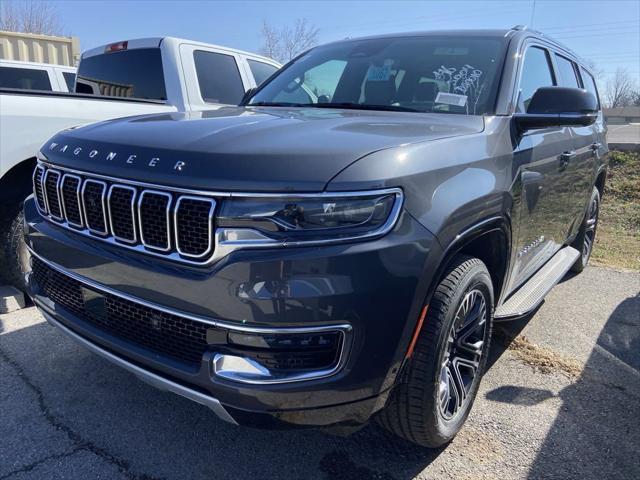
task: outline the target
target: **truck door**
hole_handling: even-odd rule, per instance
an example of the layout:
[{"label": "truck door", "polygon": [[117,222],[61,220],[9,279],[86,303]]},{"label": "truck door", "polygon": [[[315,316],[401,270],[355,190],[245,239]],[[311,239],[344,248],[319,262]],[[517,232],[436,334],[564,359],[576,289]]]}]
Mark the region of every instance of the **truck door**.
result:
[{"label": "truck door", "polygon": [[[573,148],[572,136],[569,127],[553,127],[536,130],[529,130],[515,139],[514,158],[514,197],[518,203],[514,206],[514,243],[512,263],[513,267],[510,278],[508,291],[511,291],[523,283],[545,263],[562,245],[565,239],[567,215],[566,210],[567,196],[571,195],[572,187],[566,180],[565,173],[569,157]],[[531,44],[526,47],[521,66],[517,111],[525,112],[536,90],[541,87],[557,85],[548,50],[542,46]]]},{"label": "truck door", "polygon": [[[576,126],[570,128],[573,139],[573,149],[564,173],[564,180],[570,187],[566,200],[566,211],[567,215],[565,237],[568,238],[577,233],[584,216],[586,206],[591,194],[596,170],[596,162],[599,148],[597,144],[597,124],[587,126]],[[577,64],[561,54],[555,53],[554,58],[556,69],[561,86],[573,88],[582,88]]]}]

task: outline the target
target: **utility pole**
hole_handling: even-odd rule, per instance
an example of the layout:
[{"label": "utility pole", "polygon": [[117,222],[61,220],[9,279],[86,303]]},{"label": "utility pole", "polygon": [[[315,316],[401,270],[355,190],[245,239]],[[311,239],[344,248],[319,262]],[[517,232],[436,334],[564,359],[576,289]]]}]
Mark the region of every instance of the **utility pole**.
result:
[{"label": "utility pole", "polygon": [[533,0],[532,7],[532,9],[530,21],[530,27],[533,28],[534,26],[534,21],[536,5],[536,0]]}]

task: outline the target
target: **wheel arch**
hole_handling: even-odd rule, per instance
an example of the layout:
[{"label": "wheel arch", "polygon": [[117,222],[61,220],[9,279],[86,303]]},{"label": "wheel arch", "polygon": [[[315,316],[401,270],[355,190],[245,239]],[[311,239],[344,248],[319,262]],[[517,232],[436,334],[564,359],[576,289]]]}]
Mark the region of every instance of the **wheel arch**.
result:
[{"label": "wheel arch", "polygon": [[508,276],[511,254],[511,225],[507,218],[500,216],[483,220],[469,227],[455,237],[451,243],[446,247],[430,289],[429,296],[440,281],[448,266],[456,255],[463,254],[479,258],[486,265],[492,280],[496,303],[500,298]]},{"label": "wheel arch", "polygon": [[596,176],[595,185],[599,192],[601,197],[603,197],[606,180],[607,174],[607,170],[606,166],[603,166],[598,172]]},{"label": "wheel arch", "polygon": [[6,172],[0,179],[0,203],[3,204],[15,202],[18,203],[28,196],[32,189],[32,176],[36,161],[36,157],[31,157],[19,162]]}]

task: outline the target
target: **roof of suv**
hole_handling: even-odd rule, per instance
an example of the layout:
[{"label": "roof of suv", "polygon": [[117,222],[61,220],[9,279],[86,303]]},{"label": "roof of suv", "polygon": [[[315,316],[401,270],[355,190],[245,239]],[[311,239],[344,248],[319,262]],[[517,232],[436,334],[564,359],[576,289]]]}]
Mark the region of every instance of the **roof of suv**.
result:
[{"label": "roof of suv", "polygon": [[330,43],[336,43],[384,38],[416,37],[431,36],[475,37],[498,38],[534,37],[554,45],[574,57],[576,60],[584,65],[588,65],[588,63],[568,47],[539,31],[531,29],[525,26],[519,25],[506,29],[469,29],[447,30],[434,30],[392,33],[360,37],[348,38]]}]

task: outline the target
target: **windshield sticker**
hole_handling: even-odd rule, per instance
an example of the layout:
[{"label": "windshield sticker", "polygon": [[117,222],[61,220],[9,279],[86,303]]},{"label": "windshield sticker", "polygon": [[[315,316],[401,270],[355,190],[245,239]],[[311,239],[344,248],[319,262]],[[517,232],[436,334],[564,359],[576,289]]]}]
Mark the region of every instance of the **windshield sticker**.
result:
[{"label": "windshield sticker", "polygon": [[467,106],[467,111],[470,103],[473,107],[474,112],[481,94],[484,89],[484,83],[480,83],[483,75],[483,71],[468,64],[466,64],[459,68],[442,66],[437,70],[433,72],[435,79],[446,84],[447,89],[444,93],[452,94],[464,97],[465,101],[462,105],[458,103],[447,102],[443,102],[451,105]]},{"label": "windshield sticker", "polygon": [[440,103],[462,107],[466,105],[468,96],[464,95],[442,92],[438,92],[438,93],[435,99],[435,103]]}]

